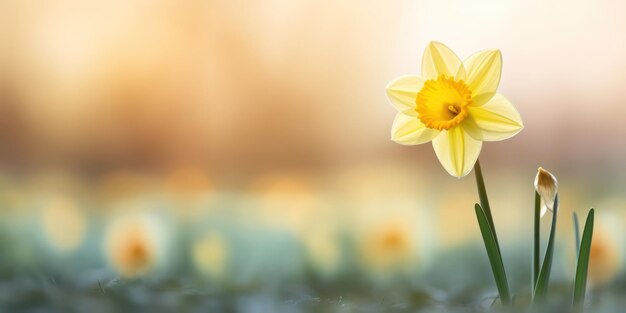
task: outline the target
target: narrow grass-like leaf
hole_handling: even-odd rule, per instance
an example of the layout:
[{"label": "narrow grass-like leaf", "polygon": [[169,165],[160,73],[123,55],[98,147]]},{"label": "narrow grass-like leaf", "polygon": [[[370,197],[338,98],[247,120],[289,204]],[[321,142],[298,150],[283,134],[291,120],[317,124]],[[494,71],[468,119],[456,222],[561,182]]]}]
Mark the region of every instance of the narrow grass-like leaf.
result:
[{"label": "narrow grass-like leaf", "polygon": [[533,256],[533,266],[532,289],[534,293],[534,287],[536,286],[540,269],[540,221],[541,217],[540,213],[541,207],[540,208],[541,199],[540,195],[535,191],[534,216],[534,233]]},{"label": "narrow grass-like leaf", "polygon": [[483,239],[489,260],[497,286],[501,301],[504,304],[510,304],[510,294],[504,266],[500,252],[491,227],[490,226],[486,215],[482,208],[479,204],[475,204],[475,210],[480,229]]},{"label": "narrow grass-like leaf", "polygon": [[534,296],[532,301],[542,301],[546,297],[552,265],[555,241],[556,227],[556,223],[558,214],[559,202],[559,197],[557,193],[554,204],[553,211],[553,215],[550,233],[547,247],[543,262],[535,288]]},{"label": "narrow grass-like leaf", "polygon": [[573,212],[573,222],[575,241],[575,250],[577,258],[580,250],[580,237],[579,220],[577,215],[576,212]]},{"label": "narrow grass-like leaf", "polygon": [[594,209],[592,208],[589,212],[586,220],[583,233],[579,252],[574,285],[573,303],[575,307],[579,309],[583,306],[584,302],[590,254],[593,233],[594,219]]},{"label": "narrow grass-like leaf", "polygon": [[484,212],[490,227],[491,228],[498,252],[500,253],[500,248],[495,227],[489,203],[486,189],[482,172],[481,166],[479,160],[477,160],[474,166],[475,175],[476,179],[476,183],[478,191],[480,204],[482,209]]}]

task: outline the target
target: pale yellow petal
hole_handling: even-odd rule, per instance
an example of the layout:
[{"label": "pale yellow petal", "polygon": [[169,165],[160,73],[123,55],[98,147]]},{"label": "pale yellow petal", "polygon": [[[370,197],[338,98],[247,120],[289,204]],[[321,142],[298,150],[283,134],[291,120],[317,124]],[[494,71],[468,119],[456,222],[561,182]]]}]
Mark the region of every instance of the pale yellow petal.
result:
[{"label": "pale yellow petal", "polygon": [[460,178],[468,174],[472,169],[481,151],[482,142],[474,139],[465,132],[461,126],[456,126],[446,131],[442,131],[440,135],[433,139],[433,147],[438,158],[442,165],[450,175]]},{"label": "pale yellow petal", "polygon": [[390,101],[399,112],[412,111],[414,112],[406,112],[406,114],[417,115],[415,111],[417,94],[422,88],[425,80],[415,75],[405,75],[391,81],[386,88],[387,95]]},{"label": "pale yellow petal", "polygon": [[489,141],[497,141],[507,139],[515,135],[523,129],[523,125],[521,117],[515,108],[505,97],[500,94],[496,94],[486,103],[479,107],[468,106],[469,113],[467,117],[461,124],[466,131],[476,140]]},{"label": "pale yellow petal", "polygon": [[466,74],[463,63],[453,51],[442,43],[436,42],[431,42],[426,49],[422,61],[422,76],[426,79],[435,79],[441,75],[444,75],[450,77],[454,77],[458,80],[465,80]]},{"label": "pale yellow petal", "polygon": [[467,75],[466,82],[473,95],[473,106],[480,106],[487,102],[496,92],[500,81],[502,66],[502,58],[499,50],[486,50],[474,54],[464,61],[464,65]]},{"label": "pale yellow petal", "polygon": [[410,116],[402,113],[398,113],[395,118],[392,128],[391,135],[392,140],[399,144],[408,145],[416,145],[428,142],[438,135],[441,131],[428,128],[415,116]]}]

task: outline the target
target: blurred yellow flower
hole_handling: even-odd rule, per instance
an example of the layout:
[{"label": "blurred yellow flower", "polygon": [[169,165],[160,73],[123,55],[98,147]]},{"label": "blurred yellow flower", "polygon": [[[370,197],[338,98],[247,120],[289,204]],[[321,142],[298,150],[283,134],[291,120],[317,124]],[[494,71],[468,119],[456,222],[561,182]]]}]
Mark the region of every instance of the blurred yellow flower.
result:
[{"label": "blurred yellow flower", "polygon": [[616,278],[620,270],[621,260],[618,246],[613,239],[613,235],[609,233],[607,229],[601,228],[605,225],[600,224],[595,230],[593,236],[590,253],[590,257],[588,275],[589,286],[592,288],[597,288],[606,285]]},{"label": "blurred yellow flower", "polygon": [[342,255],[341,239],[334,227],[327,224],[319,223],[316,227],[307,231],[303,237],[303,241],[307,254],[309,260],[319,275],[326,276],[330,276],[338,271],[341,263]]},{"label": "blurred yellow flower", "polygon": [[541,207],[541,212],[540,214],[542,218],[548,209],[552,211],[555,203],[558,191],[558,182],[556,178],[553,174],[546,170],[541,167],[539,167],[534,183],[535,188],[537,192],[541,198],[542,202]]},{"label": "blurred yellow flower", "polygon": [[191,254],[192,252],[192,257],[197,269],[202,273],[214,279],[221,278],[224,274],[228,254],[227,245],[222,236],[216,233],[207,233],[193,244]]},{"label": "blurred yellow flower", "polygon": [[398,111],[391,130],[391,140],[404,145],[417,145],[432,141],[435,152],[440,162],[449,174],[456,177],[463,177],[470,172],[479,156],[483,141],[497,141],[509,138],[518,133],[523,127],[520,115],[507,99],[496,92],[500,80],[502,61],[500,50],[484,50],[471,56],[463,62],[446,46],[438,42],[431,42],[424,52],[421,76],[413,75],[402,76],[390,82],[386,87],[388,98]]},{"label": "blurred yellow flower", "polygon": [[87,219],[82,211],[71,199],[59,196],[48,201],[41,212],[41,222],[47,238],[57,249],[64,251],[70,251],[78,247],[83,241],[87,228]]},{"label": "blurred yellow flower", "polygon": [[362,260],[367,269],[373,274],[377,275],[386,274],[400,273],[411,270],[416,260],[416,240],[414,231],[406,221],[391,219],[392,220],[382,221],[374,225],[364,234],[360,246],[360,251]]},{"label": "blurred yellow flower", "polygon": [[110,262],[120,274],[124,277],[130,278],[140,276],[145,274],[155,267],[157,255],[157,244],[155,234],[146,221],[138,217],[127,217],[116,222],[111,225],[108,230],[106,240],[106,253]]}]

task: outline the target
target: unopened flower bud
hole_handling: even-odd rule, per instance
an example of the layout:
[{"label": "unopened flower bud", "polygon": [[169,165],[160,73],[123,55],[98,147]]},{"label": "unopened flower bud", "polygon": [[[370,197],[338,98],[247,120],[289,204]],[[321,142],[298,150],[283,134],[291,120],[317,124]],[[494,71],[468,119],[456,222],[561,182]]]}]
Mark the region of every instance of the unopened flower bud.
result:
[{"label": "unopened flower bud", "polygon": [[548,209],[551,211],[553,210],[555,201],[558,191],[558,182],[554,175],[549,172],[541,167],[539,167],[534,183],[535,189],[541,198],[542,199],[541,216],[543,217]]}]

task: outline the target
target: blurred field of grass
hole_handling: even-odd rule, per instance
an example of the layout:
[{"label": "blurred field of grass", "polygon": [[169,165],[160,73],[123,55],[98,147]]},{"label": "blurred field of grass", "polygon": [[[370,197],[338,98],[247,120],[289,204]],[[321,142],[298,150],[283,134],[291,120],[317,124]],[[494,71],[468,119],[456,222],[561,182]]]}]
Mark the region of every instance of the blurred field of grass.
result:
[{"label": "blurred field of grass", "polygon": [[[112,173],[95,179],[60,173],[26,177],[5,177],[0,188],[1,219],[0,224],[0,268],[8,305],[35,307],[46,304],[77,307],[94,303],[105,308],[122,306],[140,307],[146,299],[164,298],[162,306],[192,312],[199,307],[245,306],[246,301],[257,301],[277,312],[325,307],[332,311],[348,310],[345,306],[409,311],[415,307],[459,306],[479,308],[496,293],[471,208],[477,200],[470,179],[447,181],[445,177],[388,166],[357,167],[340,173],[272,172],[236,186],[219,186],[203,169],[181,168],[162,175],[125,171]],[[620,290],[625,286],[622,273],[624,243],[621,234],[625,219],[619,208],[624,203],[616,198],[594,198],[578,190],[576,182],[564,182],[560,189],[564,207],[558,227],[558,245],[553,279],[560,287],[571,284],[574,265],[570,210],[585,211],[580,203],[598,201],[599,216],[589,280],[594,290]],[[487,180],[491,192],[495,218],[502,238],[505,262],[513,289],[522,298],[529,293],[532,183],[513,180],[506,181],[499,175]],[[342,305],[333,302],[343,296]],[[150,302],[146,307],[162,305]],[[565,286],[559,295],[568,293]],[[440,186],[453,186],[449,191]]]}]

